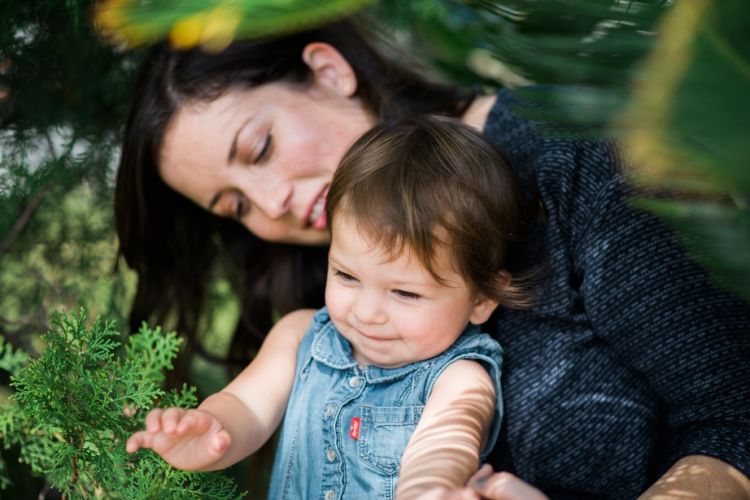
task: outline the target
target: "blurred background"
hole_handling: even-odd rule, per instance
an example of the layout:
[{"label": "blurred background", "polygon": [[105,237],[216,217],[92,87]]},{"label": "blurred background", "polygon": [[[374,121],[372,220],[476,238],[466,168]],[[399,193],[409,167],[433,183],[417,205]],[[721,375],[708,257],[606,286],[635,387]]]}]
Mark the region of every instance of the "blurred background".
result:
[{"label": "blurred background", "polygon": [[[0,0],[0,334],[6,343],[36,356],[41,348],[38,336],[47,329],[51,311],[87,307],[91,318],[99,316],[125,326],[136,279],[123,263],[117,264],[117,243],[113,227],[113,183],[118,157],[119,137],[129,105],[133,75],[146,45],[164,36],[181,46],[201,45],[218,51],[233,39],[288,32],[355,13],[368,16],[394,57],[408,57],[437,80],[486,88],[552,84],[523,91],[531,98],[554,101],[555,114],[538,118],[573,121],[623,144],[633,182],[650,195],[632,201],[643,209],[655,212],[678,231],[691,255],[710,270],[718,285],[750,299],[750,124],[744,114],[750,109],[750,3],[745,0],[516,0],[357,0],[107,0]],[[229,294],[229,285],[216,275],[212,305],[201,336],[207,352],[222,357],[237,317],[237,306]],[[16,461],[13,448],[2,450],[13,484],[0,496],[11,498],[36,498],[45,483]],[[205,395],[226,382],[224,367],[197,357],[189,380]],[[257,491],[267,479],[269,453],[231,471],[242,487]],[[7,402],[9,374],[0,368],[0,402]]]}]

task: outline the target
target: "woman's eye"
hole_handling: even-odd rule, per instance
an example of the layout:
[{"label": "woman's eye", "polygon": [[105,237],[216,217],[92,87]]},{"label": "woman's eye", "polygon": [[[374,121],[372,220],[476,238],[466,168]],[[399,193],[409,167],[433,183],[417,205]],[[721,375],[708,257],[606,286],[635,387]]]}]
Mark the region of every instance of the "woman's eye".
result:
[{"label": "woman's eye", "polygon": [[338,270],[334,270],[333,272],[334,276],[335,276],[345,281],[356,281],[356,278],[355,278],[349,274],[346,273]]},{"label": "woman's eye", "polygon": [[402,298],[413,300],[415,300],[421,298],[421,295],[415,293],[397,289],[396,289],[392,291],[396,295]]},{"label": "woman's eye", "polygon": [[260,151],[253,162],[258,163],[265,159],[270,153],[271,148],[272,144],[272,136],[269,132],[266,136]]}]

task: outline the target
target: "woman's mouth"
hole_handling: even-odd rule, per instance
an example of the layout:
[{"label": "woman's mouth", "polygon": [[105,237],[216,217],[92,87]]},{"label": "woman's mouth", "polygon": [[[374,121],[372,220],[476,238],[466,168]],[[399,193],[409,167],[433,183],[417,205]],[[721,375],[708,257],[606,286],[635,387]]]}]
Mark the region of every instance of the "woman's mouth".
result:
[{"label": "woman's mouth", "polygon": [[325,207],[326,197],[329,186],[326,185],[314,202],[310,211],[307,221],[308,226],[318,230],[323,230],[327,228],[326,214]]}]

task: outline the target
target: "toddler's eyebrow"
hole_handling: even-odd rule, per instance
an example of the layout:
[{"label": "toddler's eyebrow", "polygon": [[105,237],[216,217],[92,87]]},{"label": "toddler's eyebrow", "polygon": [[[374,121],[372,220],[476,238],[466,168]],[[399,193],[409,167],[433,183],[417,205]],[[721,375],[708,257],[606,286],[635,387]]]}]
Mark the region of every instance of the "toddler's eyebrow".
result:
[{"label": "toddler's eyebrow", "polygon": [[425,281],[416,277],[413,281],[401,280],[395,280],[392,284],[395,286],[399,287],[403,286],[407,287],[411,287],[418,286],[416,287],[435,288],[440,288],[443,286],[438,282],[434,280],[429,281]]}]

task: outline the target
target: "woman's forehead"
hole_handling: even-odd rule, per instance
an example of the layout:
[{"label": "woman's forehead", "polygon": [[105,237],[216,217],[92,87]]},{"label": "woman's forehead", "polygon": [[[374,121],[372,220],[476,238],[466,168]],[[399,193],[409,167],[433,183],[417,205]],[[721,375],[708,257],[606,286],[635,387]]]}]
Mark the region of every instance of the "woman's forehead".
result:
[{"label": "woman's forehead", "polygon": [[297,111],[300,100],[309,97],[306,87],[280,82],[275,82],[253,87],[233,87],[212,100],[194,99],[184,102],[170,122],[179,119],[183,121],[195,120],[208,126],[215,125],[226,127],[234,120],[245,121],[254,115],[268,115],[277,112],[293,113]]}]

